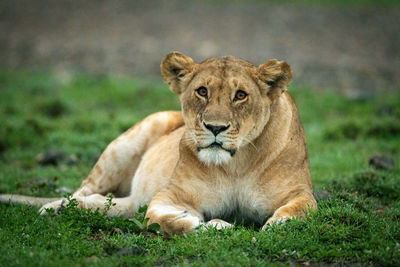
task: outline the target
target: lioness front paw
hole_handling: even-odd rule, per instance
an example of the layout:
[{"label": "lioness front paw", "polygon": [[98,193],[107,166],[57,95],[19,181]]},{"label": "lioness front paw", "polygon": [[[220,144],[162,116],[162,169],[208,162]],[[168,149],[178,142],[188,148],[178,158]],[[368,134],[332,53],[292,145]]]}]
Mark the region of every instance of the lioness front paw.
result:
[{"label": "lioness front paw", "polygon": [[48,214],[48,211],[52,209],[55,213],[59,214],[62,210],[68,204],[68,200],[66,199],[61,199],[44,205],[39,209],[39,213],[40,215],[44,215]]},{"label": "lioness front paw", "polygon": [[182,236],[185,234],[189,234],[194,232],[196,230],[197,226],[199,223],[198,221],[194,221],[190,219],[182,219],[172,222],[164,223],[160,224],[161,227],[167,234],[174,235],[174,234]]},{"label": "lioness front paw", "polygon": [[230,228],[234,227],[233,225],[225,221],[218,219],[213,219],[209,221],[203,224],[202,223],[202,227],[209,228],[207,227],[212,227],[218,230],[221,230],[225,228]]},{"label": "lioness front paw", "polygon": [[158,223],[163,231],[168,235],[176,234],[181,236],[188,233],[193,233],[201,224],[202,218],[196,216],[185,210],[171,206],[163,206],[153,205],[155,206],[150,206],[146,213],[146,217],[149,218],[148,225],[154,223]]}]

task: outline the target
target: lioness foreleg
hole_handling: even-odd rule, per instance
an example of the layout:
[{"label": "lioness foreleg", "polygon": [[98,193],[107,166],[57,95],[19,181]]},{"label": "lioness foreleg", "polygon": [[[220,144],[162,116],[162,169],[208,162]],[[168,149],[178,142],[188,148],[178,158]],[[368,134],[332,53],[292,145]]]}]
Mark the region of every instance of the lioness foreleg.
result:
[{"label": "lioness foreleg", "polygon": [[158,223],[163,231],[167,234],[170,235],[174,234],[181,235],[188,233],[192,233],[197,229],[201,227],[213,227],[218,230],[233,227],[233,225],[220,219],[213,219],[207,222],[203,222],[204,218],[202,214],[188,204],[180,203],[177,201],[172,201],[167,192],[161,192],[153,199],[147,211],[146,217],[149,218],[148,225],[154,223]]},{"label": "lioness foreleg", "polygon": [[194,232],[203,222],[203,216],[192,206],[178,199],[175,194],[167,190],[163,190],[156,195],[151,202],[146,213],[146,217],[149,218],[148,225],[154,223],[158,223],[164,232],[169,235],[174,234],[181,235]]},{"label": "lioness foreleg", "polygon": [[262,228],[264,230],[271,224],[276,223],[283,222],[294,217],[301,218],[299,219],[304,219],[309,210],[317,210],[317,205],[315,200],[311,193],[304,193],[291,200],[286,204],[277,209],[271,217],[270,217]]},{"label": "lioness foreleg", "polygon": [[194,210],[187,207],[180,206],[176,205],[176,206],[165,204],[158,203],[150,206],[147,212],[146,216],[149,220],[148,225],[154,223],[158,223],[163,231],[167,234],[170,235],[174,234],[181,235],[188,233],[193,233],[201,224],[203,219],[201,215]]}]

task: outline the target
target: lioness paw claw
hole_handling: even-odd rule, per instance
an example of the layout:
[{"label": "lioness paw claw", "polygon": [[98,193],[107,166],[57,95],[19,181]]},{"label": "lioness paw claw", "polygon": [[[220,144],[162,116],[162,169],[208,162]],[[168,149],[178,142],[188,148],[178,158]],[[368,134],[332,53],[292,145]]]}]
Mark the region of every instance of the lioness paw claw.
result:
[{"label": "lioness paw claw", "polygon": [[66,198],[61,200],[59,200],[49,203],[48,203],[44,205],[39,209],[39,213],[40,215],[44,215],[48,214],[48,211],[52,209],[55,212],[53,213],[59,214],[64,208],[67,202]]}]

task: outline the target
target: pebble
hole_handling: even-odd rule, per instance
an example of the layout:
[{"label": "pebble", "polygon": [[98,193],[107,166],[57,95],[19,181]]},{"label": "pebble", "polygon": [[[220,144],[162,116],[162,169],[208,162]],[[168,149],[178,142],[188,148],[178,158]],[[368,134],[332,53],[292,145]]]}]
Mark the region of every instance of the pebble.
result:
[{"label": "pebble", "polygon": [[147,250],[140,247],[134,246],[132,247],[125,247],[120,249],[115,253],[119,256],[136,255],[142,254],[142,255],[147,253],[148,252]]},{"label": "pebble", "polygon": [[326,200],[330,195],[330,193],[326,190],[315,190],[313,194],[315,198],[317,201]]},{"label": "pebble", "polygon": [[44,165],[58,165],[59,162],[64,159],[66,155],[65,154],[63,151],[59,150],[55,150],[51,149],[43,153],[41,153],[36,156],[36,160],[39,164]]},{"label": "pebble", "polygon": [[94,263],[99,261],[99,258],[97,256],[93,255],[93,256],[88,257],[84,259],[84,263]]},{"label": "pebble", "polygon": [[369,166],[373,167],[377,169],[388,170],[390,170],[394,168],[394,159],[388,156],[378,155],[374,155],[370,157],[369,162]]},{"label": "pebble", "polygon": [[69,156],[67,162],[67,163],[69,166],[76,165],[78,163],[79,159],[75,154],[73,154]]},{"label": "pebble", "polygon": [[70,193],[71,193],[71,194],[75,191],[67,187],[63,186],[61,187],[60,187],[55,190],[57,192],[55,193],[61,194]]}]

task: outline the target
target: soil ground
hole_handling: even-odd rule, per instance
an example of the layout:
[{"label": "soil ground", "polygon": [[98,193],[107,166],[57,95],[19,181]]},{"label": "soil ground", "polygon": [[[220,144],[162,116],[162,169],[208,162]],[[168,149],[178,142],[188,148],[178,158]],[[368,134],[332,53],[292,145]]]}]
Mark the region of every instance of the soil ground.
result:
[{"label": "soil ground", "polygon": [[186,53],[199,61],[211,56],[234,55],[259,64],[271,58],[282,59],[291,64],[294,71],[294,83],[319,88],[331,88],[350,94],[359,92],[368,93],[400,88],[400,5],[379,6],[375,5],[315,4],[282,3],[267,1],[124,1],[58,1],[44,0],[39,2],[22,0],[18,1],[8,0],[0,3],[0,67],[7,70],[24,69],[52,70],[62,74],[79,71],[102,74],[116,73],[138,77],[159,77],[159,62],[168,51],[176,50]]}]

